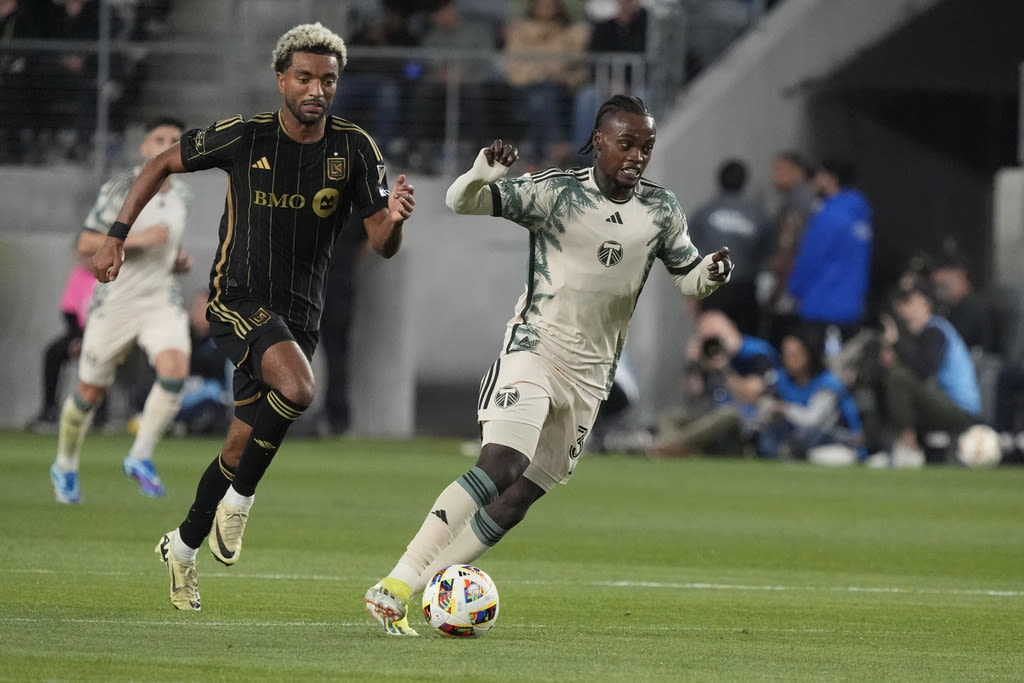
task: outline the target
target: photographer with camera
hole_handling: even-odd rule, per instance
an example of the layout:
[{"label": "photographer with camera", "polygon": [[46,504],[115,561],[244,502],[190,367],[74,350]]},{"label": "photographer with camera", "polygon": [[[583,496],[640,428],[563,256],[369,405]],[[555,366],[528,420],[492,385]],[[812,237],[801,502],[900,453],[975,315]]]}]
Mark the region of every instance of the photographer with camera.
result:
[{"label": "photographer with camera", "polygon": [[660,417],[654,454],[662,456],[683,456],[695,453],[733,454],[745,450],[750,444],[751,429],[758,402],[774,383],[779,360],[777,351],[765,340],[741,334],[733,321],[719,310],[703,312],[696,320],[697,333],[688,347],[687,364],[684,370],[683,405],[667,409]]}]

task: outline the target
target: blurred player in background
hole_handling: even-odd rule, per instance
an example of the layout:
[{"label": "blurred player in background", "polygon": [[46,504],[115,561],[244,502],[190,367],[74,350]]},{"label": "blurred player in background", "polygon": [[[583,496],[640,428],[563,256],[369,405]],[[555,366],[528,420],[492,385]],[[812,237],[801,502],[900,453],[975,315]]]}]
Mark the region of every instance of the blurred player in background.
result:
[{"label": "blurred player in background", "polygon": [[728,280],[733,267],[727,247],[702,258],[690,241],[684,216],[672,192],[642,178],[655,144],[655,120],[639,98],[615,94],[599,107],[590,140],[580,153],[594,152],[594,167],[565,171],[556,168],[515,178],[503,177],[518,157],[516,148],[497,139],[479,153],[472,168],[449,186],[446,202],[456,213],[501,216],[530,230],[529,281],[506,331],[502,353],[483,378],[477,404],[483,447],[475,467],[450,484],[440,495],[393,571],[365,593],[365,607],[390,635],[417,635],[407,621],[407,602],[413,593],[421,591],[437,567],[474,561],[523,519],[532,504],[557,484],[566,482],[582,455],[600,405],[608,395],[633,309],[655,259],[662,261],[682,294],[704,298]]},{"label": "blurred player in background", "polygon": [[180,144],[152,160],[138,177],[92,266],[102,283],[117,278],[125,239],[140,210],[170,174],[220,168],[229,174],[229,185],[211,277],[208,316],[212,337],[236,367],[234,379],[235,412],[223,448],[201,476],[194,501],[180,527],[163,535],[156,549],[170,571],[172,604],[178,609],[201,609],[195,555],[206,536],[215,559],[230,566],[239,560],[243,534],[256,489],[291,425],[314,400],[315,383],[310,360],[316,347],[332,247],[353,207],[363,219],[371,249],[388,258],[400,248],[404,222],[414,210],[413,189],[401,174],[390,192],[380,150],[364,129],[328,113],[347,57],[344,41],[319,23],[295,26],[281,37],[271,56],[283,107],[245,120],[238,115],[186,133]]},{"label": "blurred player in background", "polygon": [[[81,497],[78,474],[80,449],[99,405],[115,378],[116,370],[136,344],[144,350],[157,375],[145,403],[133,445],[123,462],[124,473],[136,479],[144,495],[163,496],[165,490],[152,462],[153,449],[178,410],[189,365],[190,344],[188,318],[175,274],[189,271],[192,260],[181,247],[185,228],[188,193],[184,185],[165,179],[154,188],[153,200],[141,205],[138,218],[140,230],[121,244],[126,260],[122,276],[115,282],[99,283],[94,290],[82,340],[78,388],[64,401],[59,422],[57,457],[49,470],[58,503],[80,503]],[[78,249],[82,255],[93,255],[104,242],[106,227],[113,221],[143,166],[118,175],[104,184],[79,236]],[[185,124],[173,118],[161,118],[149,124],[139,150],[147,162],[179,142]]]}]

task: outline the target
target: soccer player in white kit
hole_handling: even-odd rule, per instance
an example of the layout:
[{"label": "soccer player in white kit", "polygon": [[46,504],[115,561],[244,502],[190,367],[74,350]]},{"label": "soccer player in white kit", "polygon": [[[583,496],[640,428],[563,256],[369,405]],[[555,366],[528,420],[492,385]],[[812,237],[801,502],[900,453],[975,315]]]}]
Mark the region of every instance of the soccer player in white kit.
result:
[{"label": "soccer player in white kit", "polygon": [[702,258],[689,240],[685,217],[673,193],[642,178],[655,144],[655,121],[640,99],[616,94],[599,108],[591,140],[581,152],[594,151],[594,167],[574,170],[552,169],[515,178],[503,177],[519,153],[499,139],[480,152],[472,168],[452,183],[445,201],[456,213],[501,216],[530,230],[529,280],[507,327],[501,353],[481,382],[478,407],[483,447],[475,466],[449,485],[436,500],[421,527],[390,574],[365,593],[366,608],[390,635],[416,635],[405,616],[410,596],[421,591],[437,568],[474,561],[523,519],[530,506],[554,486],[567,481],[581,456],[601,402],[608,395],[635,303],[656,259],[662,261],[682,294],[703,298],[728,281],[732,268],[727,247]]},{"label": "soccer player in white kit", "polygon": [[[57,457],[49,470],[58,503],[81,503],[78,475],[80,450],[97,407],[114,380],[116,370],[136,344],[145,351],[158,376],[145,402],[133,446],[121,465],[125,474],[135,479],[146,496],[163,496],[165,491],[151,460],[154,447],[179,409],[190,356],[189,323],[176,273],[188,271],[192,260],[182,248],[189,194],[186,186],[168,179],[140,215],[137,224],[145,229],[136,230],[124,244],[126,261],[117,280],[95,286],[83,336],[77,389],[65,399],[60,416]],[[116,218],[131,185],[142,166],[115,176],[103,185],[81,233],[77,249],[90,257],[103,243],[108,227]],[[161,118],[149,124],[139,150],[146,161],[180,141],[185,124],[172,118]]]}]

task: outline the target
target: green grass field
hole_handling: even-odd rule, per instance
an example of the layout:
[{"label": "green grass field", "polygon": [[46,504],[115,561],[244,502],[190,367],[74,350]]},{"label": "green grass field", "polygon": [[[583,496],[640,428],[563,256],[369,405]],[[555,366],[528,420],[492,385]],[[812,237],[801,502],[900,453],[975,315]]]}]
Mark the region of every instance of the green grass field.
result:
[{"label": "green grass field", "polygon": [[1024,680],[1024,467],[1008,467],[982,473],[943,467],[918,471],[840,469],[735,460],[646,460],[621,456],[587,456],[570,483],[538,503],[524,523],[477,563],[495,579],[503,602],[494,630],[476,640],[386,637],[362,610],[364,589],[391,568],[439,490],[471,465],[454,441],[290,441],[262,483],[246,534],[244,556],[236,567],[223,568],[202,548],[198,563],[203,612],[181,613],[170,608],[166,571],[152,550],[160,535],[178,524],[191,500],[198,475],[218,450],[218,440],[167,439],[157,458],[169,495],[158,500],[144,498],[119,469],[129,436],[93,435],[86,445],[81,469],[84,505],[55,505],[47,474],[56,438],[0,432],[0,679],[138,681],[286,680],[723,681],[770,680],[946,681]]}]

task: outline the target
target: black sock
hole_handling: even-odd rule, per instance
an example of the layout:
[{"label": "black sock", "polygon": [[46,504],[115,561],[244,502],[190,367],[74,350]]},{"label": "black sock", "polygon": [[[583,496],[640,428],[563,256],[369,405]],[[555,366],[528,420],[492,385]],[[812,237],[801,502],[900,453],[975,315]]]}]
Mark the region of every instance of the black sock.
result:
[{"label": "black sock", "polygon": [[193,548],[198,548],[211,529],[217,505],[224,496],[234,477],[234,472],[225,466],[219,454],[211,463],[203,474],[198,485],[195,500],[185,520],[179,528],[179,535],[184,543]]},{"label": "black sock", "polygon": [[242,453],[240,462],[232,486],[237,493],[243,496],[252,496],[260,480],[268,468],[290,426],[303,412],[305,408],[290,401],[271,389],[267,393],[255,415],[252,431]]}]

